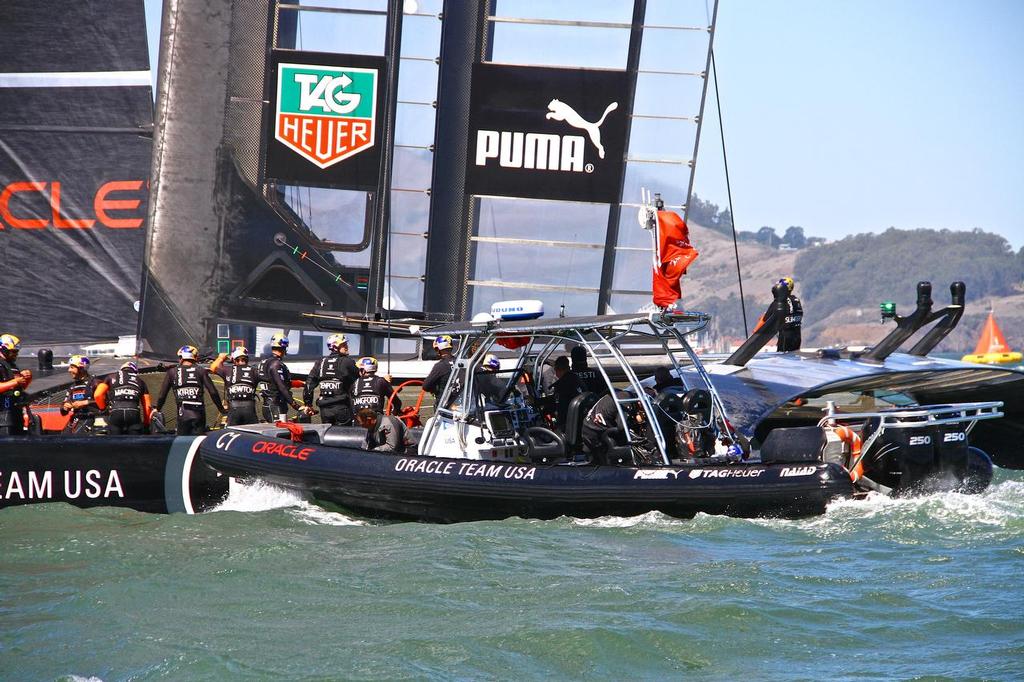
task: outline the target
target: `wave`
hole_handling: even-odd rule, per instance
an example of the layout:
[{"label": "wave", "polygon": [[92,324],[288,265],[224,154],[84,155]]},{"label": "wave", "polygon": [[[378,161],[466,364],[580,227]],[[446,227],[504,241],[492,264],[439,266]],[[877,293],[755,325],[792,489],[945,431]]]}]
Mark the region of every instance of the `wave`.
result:
[{"label": "wave", "polygon": [[262,481],[243,482],[232,478],[229,485],[229,493],[225,501],[213,509],[212,512],[226,511],[254,512],[285,509],[299,521],[313,525],[367,525],[364,521],[350,517],[342,513],[330,511],[308,501],[297,491]]}]

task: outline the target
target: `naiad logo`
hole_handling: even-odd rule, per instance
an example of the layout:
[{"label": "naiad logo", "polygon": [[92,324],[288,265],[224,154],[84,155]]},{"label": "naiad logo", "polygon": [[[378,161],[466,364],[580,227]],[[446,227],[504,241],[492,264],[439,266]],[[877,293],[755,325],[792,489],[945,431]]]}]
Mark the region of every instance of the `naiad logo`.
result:
[{"label": "naiad logo", "polygon": [[276,105],[275,138],[294,151],[323,170],[374,146],[378,77],[378,70],[373,69],[280,63],[278,70],[278,95]]}]

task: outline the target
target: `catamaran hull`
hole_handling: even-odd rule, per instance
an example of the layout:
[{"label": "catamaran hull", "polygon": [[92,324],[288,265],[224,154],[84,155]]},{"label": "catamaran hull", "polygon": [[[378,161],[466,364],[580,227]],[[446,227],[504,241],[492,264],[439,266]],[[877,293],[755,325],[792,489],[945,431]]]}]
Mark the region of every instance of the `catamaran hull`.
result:
[{"label": "catamaran hull", "polygon": [[446,522],[500,519],[517,516],[527,518],[629,516],[655,511],[678,517],[690,517],[699,512],[748,517],[764,516],[797,517],[822,514],[829,501],[854,495],[849,474],[838,465],[818,463],[763,466],[745,464],[719,467],[634,467],[510,464],[411,455],[394,456],[351,448],[302,443],[230,430],[215,438],[211,436],[199,446],[203,460],[217,470],[234,477],[258,479],[300,491],[317,501],[335,504],[367,515]]},{"label": "catamaran hull", "polygon": [[20,505],[53,502],[64,502],[80,507],[110,506],[125,507],[151,513],[194,512],[205,511],[224,499],[228,491],[228,479],[203,464],[196,455],[203,437],[145,436],[133,437],[48,436],[39,437],[0,437],[0,508]]}]

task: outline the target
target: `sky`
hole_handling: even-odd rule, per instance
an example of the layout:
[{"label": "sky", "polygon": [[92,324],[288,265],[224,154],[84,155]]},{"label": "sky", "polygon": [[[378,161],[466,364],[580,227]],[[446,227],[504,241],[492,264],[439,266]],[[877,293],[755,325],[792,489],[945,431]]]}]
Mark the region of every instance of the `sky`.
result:
[{"label": "sky", "polygon": [[[791,225],[803,226],[807,234],[837,240],[849,234],[883,231],[889,227],[967,230],[978,228],[1005,236],[1015,250],[1024,247],[1024,45],[1024,2],[1011,0],[721,0],[714,44],[735,218],[738,229],[753,230],[768,224],[781,233]],[[716,109],[710,89],[695,179],[695,192],[723,207],[728,206]],[[153,67],[157,59],[161,0],[145,0]],[[666,0],[648,0],[649,5],[665,5]]]}]

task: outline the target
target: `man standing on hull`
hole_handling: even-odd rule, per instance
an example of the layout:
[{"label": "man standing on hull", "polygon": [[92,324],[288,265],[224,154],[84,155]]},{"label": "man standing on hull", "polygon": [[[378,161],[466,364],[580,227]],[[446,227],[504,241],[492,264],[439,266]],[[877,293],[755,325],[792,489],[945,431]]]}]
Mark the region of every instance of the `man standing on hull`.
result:
[{"label": "man standing on hull", "polygon": [[349,356],[349,347],[347,337],[343,334],[333,334],[327,340],[329,354],[316,362],[308,375],[302,400],[308,405],[312,404],[315,389],[319,387],[320,394],[316,404],[319,409],[322,423],[328,423],[334,425],[350,425],[354,422],[350,391],[359,376],[355,361]]},{"label": "man standing on hull", "polygon": [[314,411],[293,398],[291,392],[291,374],[283,359],[290,341],[286,335],[278,333],[271,337],[271,357],[262,360],[259,366],[259,383],[258,390],[263,401],[262,415],[265,421],[272,423],[287,420],[289,406],[299,412],[311,415]]},{"label": "man standing on hull", "polygon": [[151,408],[151,398],[146,384],[138,375],[137,362],[129,361],[124,363],[116,373],[109,376],[95,389],[94,398],[100,410],[107,409],[109,399],[109,411],[106,419],[108,435],[141,435],[145,433],[150,422]]},{"label": "man standing on hull", "polygon": [[168,369],[158,396],[156,410],[161,411],[169,392],[173,386],[178,410],[176,434],[181,435],[201,435],[207,431],[204,395],[204,391],[209,394],[218,411],[222,414],[226,412],[220,397],[209,375],[209,371],[197,365],[198,351],[194,346],[187,345],[178,349],[179,366]]},{"label": "man standing on hull", "polygon": [[95,398],[95,392],[100,384],[99,380],[88,373],[90,362],[87,356],[73,355],[68,359],[68,371],[73,379],[72,385],[67,389],[64,401],[60,409],[60,415],[72,415],[69,421],[61,433],[68,434],[92,433],[95,420],[101,411]]},{"label": "man standing on hull", "polygon": [[374,357],[363,357],[356,363],[360,373],[360,377],[352,387],[353,407],[359,411],[369,409],[381,414],[385,413],[388,400],[392,399],[392,410],[397,411],[401,409],[401,402],[390,383],[384,378],[377,376],[378,362]]},{"label": "man standing on hull", "polygon": [[25,434],[24,413],[24,394],[32,380],[31,370],[19,370],[16,361],[20,348],[20,339],[12,334],[2,334],[0,338],[0,436]]},{"label": "man standing on hull", "polygon": [[254,424],[259,421],[256,408],[256,392],[259,379],[258,368],[248,364],[248,350],[242,345],[233,350],[230,357],[232,366],[228,368],[222,366],[228,355],[224,353],[219,354],[210,367],[210,372],[217,374],[224,380],[228,405],[227,426]]}]

